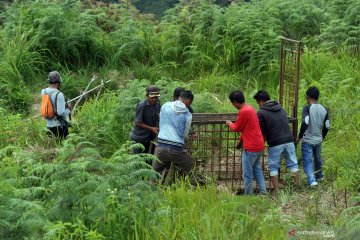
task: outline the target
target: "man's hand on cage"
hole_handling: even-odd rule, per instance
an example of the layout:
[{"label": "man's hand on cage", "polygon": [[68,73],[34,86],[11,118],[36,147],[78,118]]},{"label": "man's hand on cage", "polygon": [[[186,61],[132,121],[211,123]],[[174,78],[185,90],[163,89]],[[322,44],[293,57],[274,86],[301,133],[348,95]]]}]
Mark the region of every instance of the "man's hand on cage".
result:
[{"label": "man's hand on cage", "polygon": [[234,123],[232,122],[227,120],[225,123],[228,127],[229,126]]}]

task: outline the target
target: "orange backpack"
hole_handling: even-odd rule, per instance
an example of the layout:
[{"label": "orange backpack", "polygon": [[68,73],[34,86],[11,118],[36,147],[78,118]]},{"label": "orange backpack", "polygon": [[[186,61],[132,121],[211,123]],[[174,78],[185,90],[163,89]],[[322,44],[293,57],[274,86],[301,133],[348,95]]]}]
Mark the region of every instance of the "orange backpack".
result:
[{"label": "orange backpack", "polygon": [[56,106],[58,94],[61,92],[57,91],[55,98],[55,107],[51,100],[51,94],[56,91],[49,92],[51,93],[46,93],[46,90],[45,92],[42,96],[42,99],[40,111],[42,116],[47,119],[52,119],[56,116],[56,112],[57,106]]}]

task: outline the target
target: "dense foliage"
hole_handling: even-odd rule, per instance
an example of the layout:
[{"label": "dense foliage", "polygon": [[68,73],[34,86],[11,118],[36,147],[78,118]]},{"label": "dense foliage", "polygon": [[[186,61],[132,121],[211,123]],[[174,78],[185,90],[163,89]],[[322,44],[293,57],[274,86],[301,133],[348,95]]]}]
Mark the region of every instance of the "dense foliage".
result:
[{"label": "dense foliage", "polygon": [[[285,239],[289,229],[334,230],[339,238],[354,239],[359,230],[360,136],[360,58],[359,0],[327,0],[309,1],[301,0],[235,1],[225,9],[206,0],[181,0],[160,19],[141,13],[127,1],[111,4],[100,4],[95,1],[59,0],[17,0],[10,4],[1,6],[0,31],[0,179],[0,239],[168,239],[235,239],[242,235],[244,239]],[[173,188],[162,189],[156,184],[159,176],[143,161],[150,156],[130,154],[132,146],[127,142],[136,103],[144,98],[146,85],[154,83],[161,87],[161,102],[170,100],[174,88],[180,86],[191,88],[195,92],[194,112],[235,112],[227,98],[229,91],[239,88],[245,90],[247,103],[254,104],[252,97],[255,91],[265,87],[275,99],[278,93],[279,66],[278,57],[281,36],[298,39],[304,44],[301,66],[299,114],[305,103],[305,90],[311,85],[318,86],[321,93],[319,101],[330,109],[332,128],[323,146],[325,176],[326,182],[316,191],[303,190],[299,193],[293,193],[287,189],[276,198],[240,197],[214,187],[193,189],[182,181]],[[89,96],[75,114],[70,138],[61,143],[48,138],[43,120],[34,116],[41,88],[46,85],[46,74],[52,70],[60,71],[64,81],[62,89],[67,97],[74,97],[82,92],[94,74],[98,76],[94,85],[108,79],[113,80],[100,93]],[[346,199],[347,210],[342,197],[345,190],[350,199]]]}]

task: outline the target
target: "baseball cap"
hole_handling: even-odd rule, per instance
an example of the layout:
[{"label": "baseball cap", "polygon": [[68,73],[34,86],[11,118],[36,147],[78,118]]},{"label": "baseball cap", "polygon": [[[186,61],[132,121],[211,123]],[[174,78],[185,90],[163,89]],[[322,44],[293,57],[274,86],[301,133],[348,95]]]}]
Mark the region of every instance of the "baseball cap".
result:
[{"label": "baseball cap", "polygon": [[146,90],[147,94],[147,96],[152,97],[160,97],[160,90],[157,86],[153,85],[149,85]]},{"label": "baseball cap", "polygon": [[57,71],[53,71],[49,73],[47,81],[50,83],[53,83],[60,82],[61,84],[62,80],[60,76],[60,73]]}]

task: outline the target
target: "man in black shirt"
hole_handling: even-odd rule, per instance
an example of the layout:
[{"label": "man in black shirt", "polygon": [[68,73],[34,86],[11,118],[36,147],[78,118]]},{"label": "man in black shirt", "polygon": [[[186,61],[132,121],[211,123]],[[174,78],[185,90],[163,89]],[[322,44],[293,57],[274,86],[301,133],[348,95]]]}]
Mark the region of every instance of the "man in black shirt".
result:
[{"label": "man in black shirt", "polygon": [[[159,128],[159,124],[160,102],[159,104],[160,91],[158,87],[154,85],[149,85],[146,90],[146,99],[142,100],[141,102],[137,104],[136,109],[136,113],[132,129],[130,136],[131,140],[144,146],[144,153],[149,153],[150,142],[155,139],[158,133]],[[140,153],[143,151],[139,148],[134,149],[134,153]],[[153,154],[153,152],[150,153]]]}]

